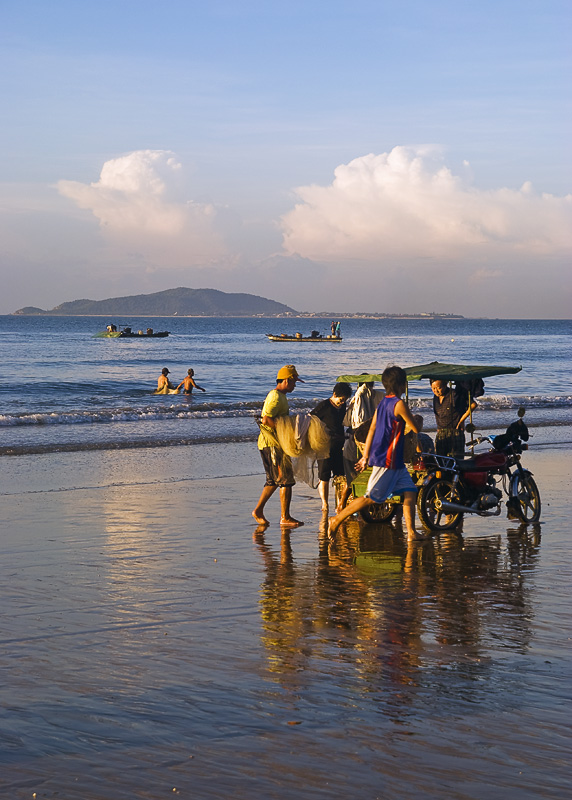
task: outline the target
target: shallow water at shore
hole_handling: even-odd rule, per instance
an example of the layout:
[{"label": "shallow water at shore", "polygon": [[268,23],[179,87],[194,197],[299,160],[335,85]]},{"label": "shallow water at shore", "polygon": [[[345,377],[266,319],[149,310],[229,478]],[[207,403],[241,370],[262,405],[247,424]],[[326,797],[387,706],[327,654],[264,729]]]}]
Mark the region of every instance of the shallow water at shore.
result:
[{"label": "shallow water at shore", "polygon": [[[50,454],[6,460],[0,484],[3,541],[0,669],[4,685],[0,732],[0,795],[11,798],[45,797],[88,800],[178,796],[193,798],[434,798],[569,797],[570,722],[566,707],[572,686],[570,663],[570,543],[569,448],[540,449],[525,455],[541,489],[544,504],[541,524],[527,529],[503,518],[467,518],[462,533],[408,547],[399,526],[361,526],[351,519],[334,548],[327,548],[316,493],[302,485],[294,489],[293,511],[307,524],[282,535],[275,521],[265,532],[256,532],[249,515],[263,482],[255,446],[231,443],[227,446]],[[273,498],[267,510],[276,521],[279,503]]]}]

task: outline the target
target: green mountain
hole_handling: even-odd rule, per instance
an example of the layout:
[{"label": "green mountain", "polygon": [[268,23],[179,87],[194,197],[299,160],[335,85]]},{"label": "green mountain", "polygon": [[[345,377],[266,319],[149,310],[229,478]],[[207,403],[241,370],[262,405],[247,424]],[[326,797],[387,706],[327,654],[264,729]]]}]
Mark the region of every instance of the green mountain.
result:
[{"label": "green mountain", "polygon": [[272,300],[246,293],[227,293],[212,289],[191,289],[182,287],[154,293],[114,298],[98,301],[83,299],[63,303],[50,310],[27,306],[13,313],[21,315],[88,316],[245,316],[271,316],[289,313],[297,313],[292,308]]}]

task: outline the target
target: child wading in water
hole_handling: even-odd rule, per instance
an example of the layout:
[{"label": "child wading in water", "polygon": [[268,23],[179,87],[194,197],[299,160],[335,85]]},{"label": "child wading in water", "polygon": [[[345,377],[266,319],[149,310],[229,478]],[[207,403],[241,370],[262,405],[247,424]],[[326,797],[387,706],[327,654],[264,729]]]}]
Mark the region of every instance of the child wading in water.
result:
[{"label": "child wading in water", "polygon": [[382,375],[382,382],[386,392],[385,398],[381,401],[373,418],[366,441],[362,458],[355,464],[358,472],[363,471],[369,464],[373,467],[365,495],[354,500],[329,522],[329,536],[333,538],[340,524],[347,518],[361,509],[375,503],[382,503],[395,494],[404,494],[403,513],[409,539],[422,541],[428,537],[415,531],[415,502],[417,490],[404,464],[403,453],[405,423],[417,434],[418,429],[406,404],[400,397],[405,392],[407,380],[405,371],[396,365],[385,369]]}]

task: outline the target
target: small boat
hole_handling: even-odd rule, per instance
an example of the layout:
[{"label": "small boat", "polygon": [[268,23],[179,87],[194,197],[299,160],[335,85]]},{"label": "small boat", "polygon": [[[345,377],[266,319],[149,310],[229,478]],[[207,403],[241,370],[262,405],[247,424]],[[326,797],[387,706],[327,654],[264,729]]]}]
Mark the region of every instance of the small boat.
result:
[{"label": "small boat", "polygon": [[304,337],[300,332],[293,335],[283,334],[278,335],[266,334],[267,338],[271,341],[276,342],[319,342],[326,343],[341,342],[342,338],[341,335],[337,336],[328,335],[324,336],[320,334],[316,331],[312,331],[312,335]]},{"label": "small boat", "polygon": [[135,332],[128,326],[119,326],[119,328],[115,325],[112,324],[107,326],[106,330],[96,334],[96,337],[101,338],[132,338],[136,339],[147,338],[164,338],[168,336],[170,332],[164,331],[155,332],[152,328],[149,328]]}]

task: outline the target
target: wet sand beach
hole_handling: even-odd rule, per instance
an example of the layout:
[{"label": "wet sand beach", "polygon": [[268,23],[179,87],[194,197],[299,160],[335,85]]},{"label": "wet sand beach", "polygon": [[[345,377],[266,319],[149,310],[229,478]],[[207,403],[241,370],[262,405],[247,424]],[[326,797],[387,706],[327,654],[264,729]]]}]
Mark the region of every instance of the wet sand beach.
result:
[{"label": "wet sand beach", "polygon": [[466,518],[461,536],[449,534],[409,548],[399,526],[361,526],[351,519],[332,548],[327,548],[317,492],[297,485],[291,509],[306,525],[281,533],[277,496],[266,507],[271,526],[258,533],[250,515],[264,482],[255,444],[222,445],[37,455],[3,459],[0,483],[2,532],[0,797],[105,800],[141,798],[460,798],[564,798],[570,795],[571,591],[571,500],[569,488],[570,446],[533,449],[522,460],[535,474],[543,499],[542,524],[525,528],[505,518]]}]

